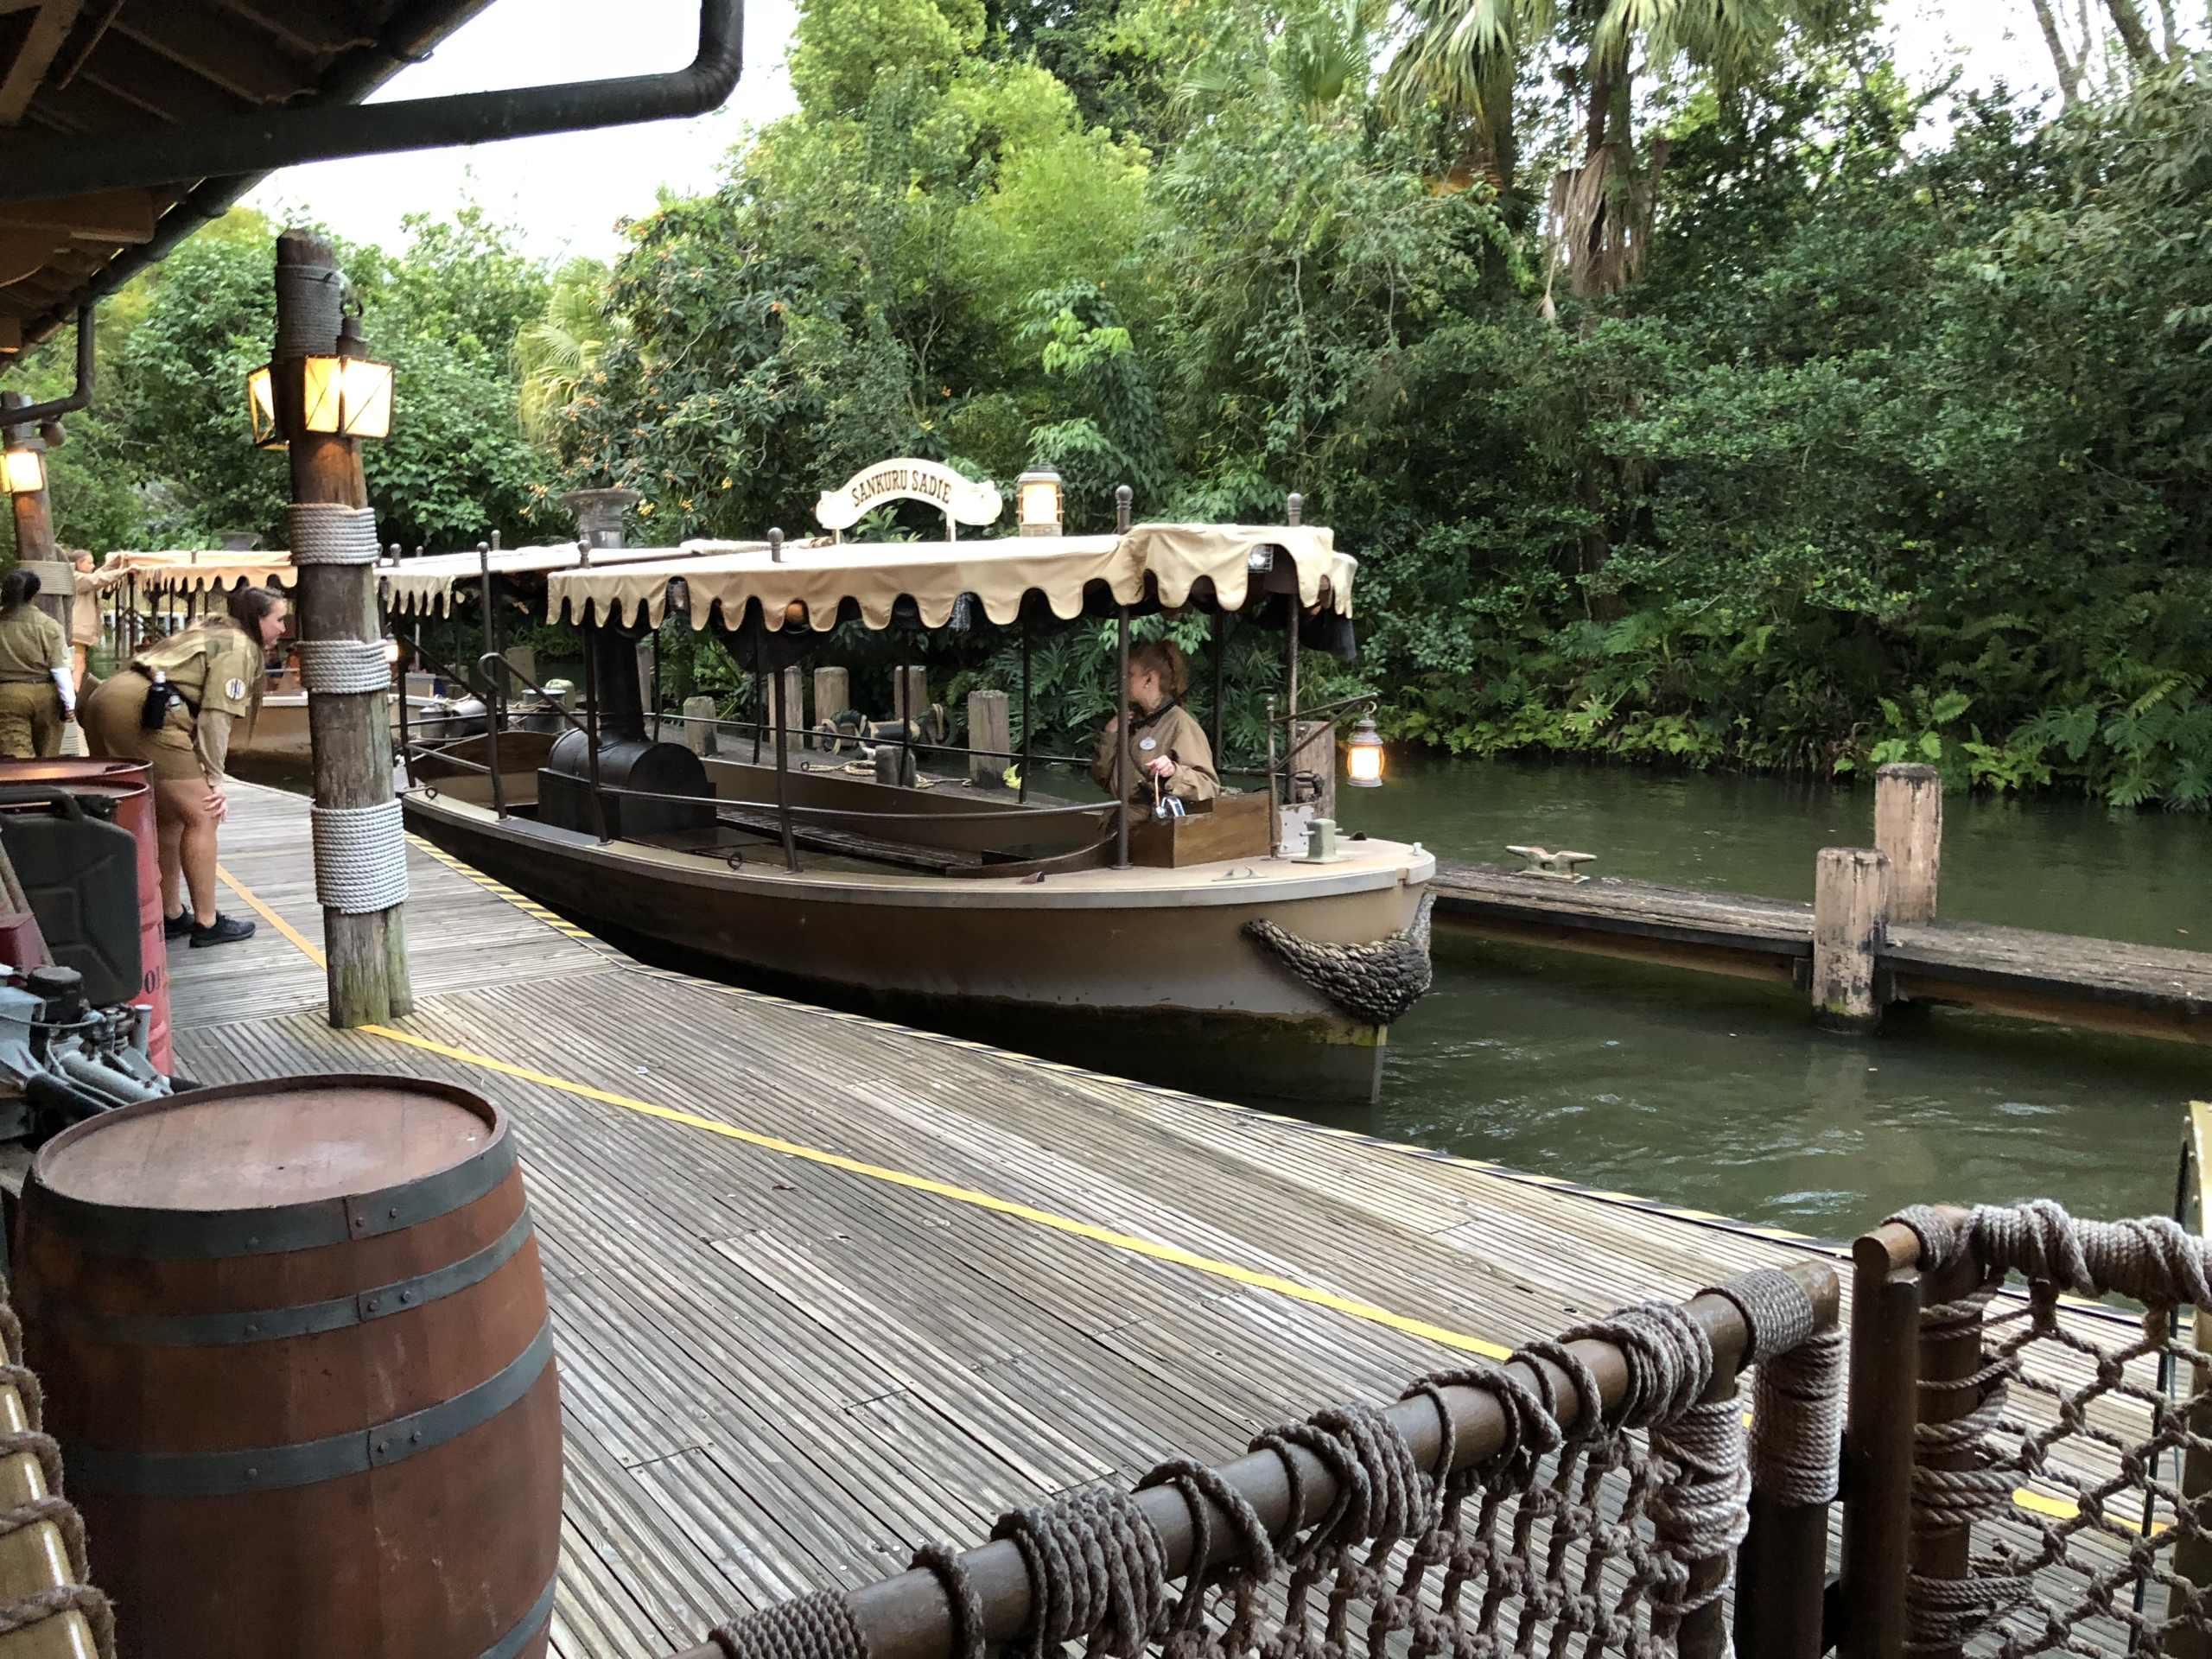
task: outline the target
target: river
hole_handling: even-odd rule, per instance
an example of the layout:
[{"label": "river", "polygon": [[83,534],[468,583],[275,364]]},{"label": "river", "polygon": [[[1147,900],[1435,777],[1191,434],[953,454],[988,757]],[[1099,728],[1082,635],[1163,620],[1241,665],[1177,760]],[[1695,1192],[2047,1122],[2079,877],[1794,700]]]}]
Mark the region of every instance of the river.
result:
[{"label": "river", "polygon": [[[1864,1039],[1815,1031],[1800,994],[1738,981],[1439,937],[1436,989],[1392,1030],[1380,1105],[1334,1121],[1385,1137],[1826,1237],[1847,1237],[1910,1201],[1999,1202],[2048,1195],[2081,1213],[2107,1217],[2170,1211],[2185,1102],[2212,1094],[2212,1053],[2180,1045],[2128,1040],[1940,1010]],[[1808,900],[1820,847],[1872,843],[1872,789],[1621,767],[1396,759],[1385,788],[1341,791],[1338,812],[1347,829],[1421,842],[1445,856],[1505,861],[1508,842],[1596,853],[1591,872]],[[2188,948],[2212,948],[2212,823],[2199,815],[2118,812],[2076,800],[2009,801],[1955,796],[1947,798],[1940,909],[1953,917]]]}]

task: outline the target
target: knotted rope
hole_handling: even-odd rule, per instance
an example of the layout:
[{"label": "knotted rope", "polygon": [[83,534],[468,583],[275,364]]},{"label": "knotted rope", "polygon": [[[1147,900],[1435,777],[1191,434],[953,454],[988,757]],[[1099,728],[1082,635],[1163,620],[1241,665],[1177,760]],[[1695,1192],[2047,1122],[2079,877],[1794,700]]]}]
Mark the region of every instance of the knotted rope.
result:
[{"label": "knotted rope", "polygon": [[1889,1218],[1909,1227],[1921,1241],[1923,1269],[1936,1271],[1969,1253],[1992,1274],[2016,1270],[2031,1281],[2047,1281],[2075,1294],[2093,1298],[2116,1294],[2148,1305],[2212,1306],[2212,1242],[2192,1236],[2171,1217],[2155,1217],[2112,1223],[2075,1219],[2054,1200],[2040,1199],[2013,1206],[1979,1206],[1961,1229],[1930,1206],[1913,1206]]},{"label": "knotted rope", "polygon": [[0,1385],[14,1387],[22,1405],[28,1428],[0,1434],[0,1459],[27,1453],[37,1460],[48,1494],[0,1511],[0,1538],[41,1524],[52,1524],[60,1535],[68,1570],[75,1582],[36,1591],[0,1605],[0,1637],[72,1611],[80,1614],[90,1629],[100,1659],[115,1659],[113,1612],[105,1595],[86,1582],[89,1576],[86,1529],[77,1509],[63,1496],[64,1471],[60,1445],[43,1431],[43,1390],[35,1375],[22,1365],[22,1325],[0,1287]]},{"label": "knotted rope", "polygon": [[1016,1511],[1001,1518],[992,1537],[1012,1540],[1022,1555],[1032,1590],[1029,1628],[1008,1649],[1037,1659],[1057,1655],[1065,1641],[1083,1639],[1087,1659],[1137,1659],[1163,1619],[1166,1556],[1156,1529],[1131,1494],[1092,1487],[1044,1506]]},{"label": "knotted rope", "polygon": [[729,1659],[867,1659],[868,1647],[842,1592],[818,1592],[771,1606],[726,1624],[710,1632],[709,1640]]}]

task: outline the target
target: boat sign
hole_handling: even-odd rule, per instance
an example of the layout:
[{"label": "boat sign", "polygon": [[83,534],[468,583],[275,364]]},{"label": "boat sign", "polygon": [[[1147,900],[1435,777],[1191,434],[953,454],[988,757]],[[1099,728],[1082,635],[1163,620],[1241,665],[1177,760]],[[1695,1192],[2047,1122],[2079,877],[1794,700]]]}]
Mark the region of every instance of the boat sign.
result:
[{"label": "boat sign", "polygon": [[891,500],[911,499],[925,502],[946,513],[949,521],[973,525],[990,524],[1000,517],[1004,504],[994,483],[972,481],[944,464],[919,459],[900,458],[880,462],[859,473],[839,489],[823,493],[818,498],[816,516],[823,528],[839,532],[849,528],[868,512]]}]

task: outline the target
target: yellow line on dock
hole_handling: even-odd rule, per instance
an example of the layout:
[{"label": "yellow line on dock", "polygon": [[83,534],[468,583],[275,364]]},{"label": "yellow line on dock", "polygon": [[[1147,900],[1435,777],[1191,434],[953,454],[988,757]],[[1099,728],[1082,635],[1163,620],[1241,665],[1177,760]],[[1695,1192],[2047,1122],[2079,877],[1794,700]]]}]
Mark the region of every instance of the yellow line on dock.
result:
[{"label": "yellow line on dock", "polygon": [[[1511,1350],[1486,1340],[1287,1280],[968,1188],[862,1161],[627,1096],[617,1094],[378,1025],[359,1027],[366,1033],[505,1076],[872,1179],[957,1202],[1124,1251],[1274,1294],[1496,1360],[1509,1358]],[[318,966],[327,966],[324,954],[220,865],[219,875],[254,912]]]}]

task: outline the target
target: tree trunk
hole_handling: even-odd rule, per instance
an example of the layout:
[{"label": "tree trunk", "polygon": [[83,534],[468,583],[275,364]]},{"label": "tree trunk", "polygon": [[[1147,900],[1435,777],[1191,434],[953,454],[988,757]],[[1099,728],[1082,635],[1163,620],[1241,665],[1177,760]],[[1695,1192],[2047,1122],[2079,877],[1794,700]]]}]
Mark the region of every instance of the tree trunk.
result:
[{"label": "tree trunk", "polygon": [[2133,63],[2139,67],[2158,61],[2158,55],[2135,0],[2106,0],[2107,6]]},{"label": "tree trunk", "polygon": [[2049,0],[2033,0],[2035,12],[2056,68],[2063,105],[2069,108],[2077,101],[2082,67],[2080,62],[2069,60],[2063,37]]}]

